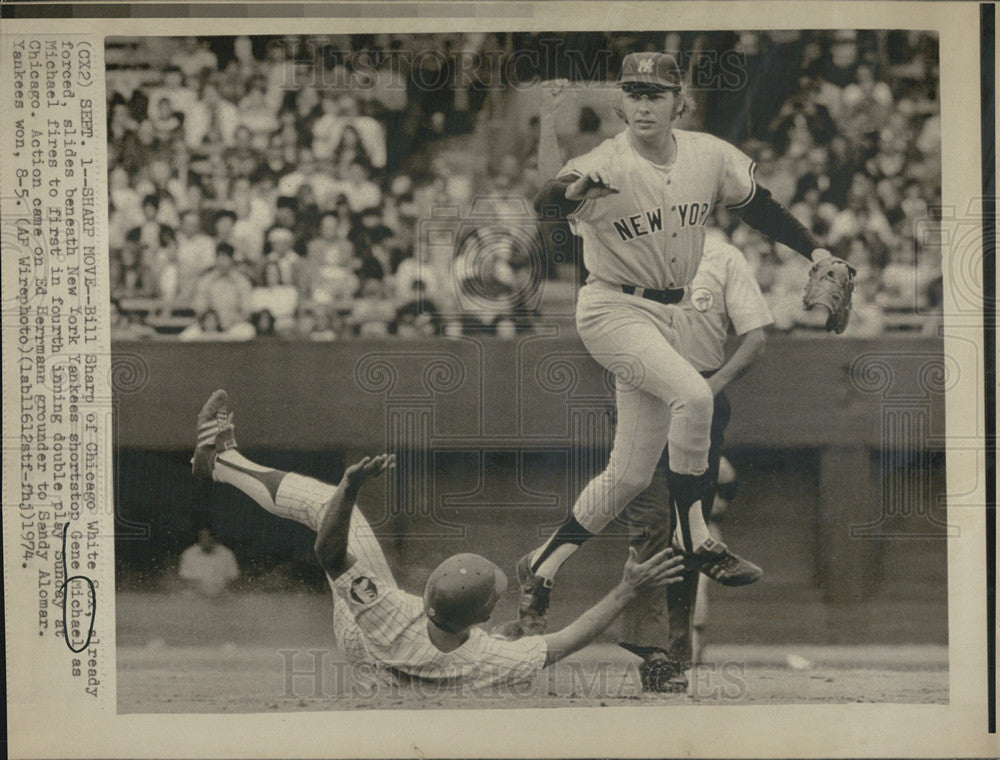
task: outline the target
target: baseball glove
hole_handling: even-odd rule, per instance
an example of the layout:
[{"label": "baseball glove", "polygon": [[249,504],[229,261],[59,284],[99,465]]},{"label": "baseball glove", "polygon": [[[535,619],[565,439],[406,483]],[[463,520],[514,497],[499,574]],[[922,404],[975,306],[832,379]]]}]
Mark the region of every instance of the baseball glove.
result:
[{"label": "baseball glove", "polygon": [[660,693],[680,693],[687,691],[688,683],[680,663],[670,657],[667,651],[661,647],[643,646],[634,645],[626,642],[620,642],[619,646],[634,654],[644,658],[639,667],[639,671],[643,692]]},{"label": "baseball glove", "polygon": [[845,332],[849,320],[856,270],[843,260],[832,255],[812,265],[803,300],[804,308],[808,311],[817,306],[823,307],[829,312],[825,328],[838,334]]}]

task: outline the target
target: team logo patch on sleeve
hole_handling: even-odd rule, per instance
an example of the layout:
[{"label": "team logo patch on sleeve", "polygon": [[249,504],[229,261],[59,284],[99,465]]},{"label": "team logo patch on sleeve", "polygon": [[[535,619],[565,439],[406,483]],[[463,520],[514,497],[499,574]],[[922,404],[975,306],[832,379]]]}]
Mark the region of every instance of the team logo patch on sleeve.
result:
[{"label": "team logo patch on sleeve", "polygon": [[353,581],[350,588],[350,594],[353,600],[362,605],[368,605],[374,602],[378,597],[378,590],[373,580],[365,576],[360,576]]},{"label": "team logo patch on sleeve", "polygon": [[708,311],[712,306],[714,302],[714,298],[712,293],[709,289],[702,287],[698,287],[692,291],[692,304],[697,311],[702,312]]}]

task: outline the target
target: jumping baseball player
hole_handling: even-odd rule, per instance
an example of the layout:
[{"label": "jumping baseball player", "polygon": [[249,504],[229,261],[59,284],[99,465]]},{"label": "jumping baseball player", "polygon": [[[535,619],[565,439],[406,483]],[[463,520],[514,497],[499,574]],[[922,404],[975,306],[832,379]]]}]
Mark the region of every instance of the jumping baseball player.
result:
[{"label": "jumping baseball player", "polygon": [[[708,231],[702,262],[690,288],[691,297],[674,306],[668,337],[674,347],[708,382],[714,394],[706,490],[701,499],[704,519],[708,522],[717,503],[717,494],[729,491],[720,482],[724,433],[732,412],[724,389],[749,369],[763,351],[766,338],[764,328],[773,321],[765,299],[744,256],[716,230]],[[681,581],[663,589],[641,593],[622,613],[622,647],[644,658],[639,670],[645,690],[655,692],[681,692],[687,688],[686,670],[691,666],[696,624],[705,617],[695,601],[705,599],[707,578],[695,569],[686,569]],[[669,447],[665,447],[650,485],[626,507],[621,519],[629,526],[630,543],[640,558],[647,557],[671,545],[677,512],[671,508],[669,485]],[[518,576],[525,581],[519,620],[498,629],[498,634],[514,638],[538,627],[537,610],[549,601],[546,597],[540,605],[535,592],[536,583],[523,558],[518,567]],[[740,337],[740,344],[727,361],[724,351],[730,329]]]},{"label": "jumping baseball player", "polygon": [[743,585],[757,581],[763,571],[711,537],[701,510],[706,491],[714,389],[670,341],[676,305],[694,297],[692,282],[703,255],[706,223],[715,204],[724,203],[748,224],[814,261],[805,298],[806,309],[821,305],[829,312],[827,327],[840,333],[847,325],[854,271],[826,251],[809,231],[755,182],[754,162],[736,148],[712,136],[673,128],[686,104],[681,75],[673,56],[661,52],[626,55],[621,71],[621,111],[628,128],[587,154],[570,160],[556,178],[546,183],[535,198],[535,208],[545,217],[555,213],[568,219],[583,241],[584,261],[590,275],[578,298],[577,327],[584,344],[597,361],[615,373],[618,425],[608,467],[581,492],[570,517],[545,544],[518,561],[518,578],[522,588],[521,621],[527,633],[543,631],[552,581],[560,565],[649,485],[665,444],[669,455],[668,487],[677,527],[673,539],[699,570],[725,585]]},{"label": "jumping baseball player", "polygon": [[530,681],[542,668],[585,646],[602,632],[639,591],[679,581],[683,560],[668,549],[639,564],[632,550],[618,585],[590,610],[560,632],[511,641],[487,634],[477,625],[487,621],[507,584],[506,576],[493,562],[474,554],[457,554],[445,560],[430,575],[422,598],[400,591],[370,526],[354,505],[362,484],[394,466],[394,455],[369,456],[349,467],[338,487],[296,474],[270,469],[251,462],[237,451],[228,394],[220,390],[212,394],[198,416],[197,441],[192,462],[193,474],[235,486],[269,512],[304,524],[317,532],[314,549],[334,594],[334,634],[348,660],[371,663],[381,678],[397,683],[412,679],[475,688]]}]

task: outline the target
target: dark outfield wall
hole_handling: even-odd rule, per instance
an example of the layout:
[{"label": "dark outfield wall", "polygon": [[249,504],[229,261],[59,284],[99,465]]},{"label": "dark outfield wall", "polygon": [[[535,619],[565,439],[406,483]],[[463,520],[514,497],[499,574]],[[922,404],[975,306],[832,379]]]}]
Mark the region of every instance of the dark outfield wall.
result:
[{"label": "dark outfield wall", "polygon": [[[240,447],[275,466],[336,481],[347,456],[388,446],[400,453],[400,467],[392,485],[374,489],[363,504],[403,585],[418,590],[431,566],[451,552],[473,549],[509,566],[566,515],[584,481],[604,463],[611,426],[605,378],[576,340],[534,337],[520,343],[457,341],[321,344],[258,343],[237,345],[118,344],[114,355],[120,392],[116,395],[118,562],[121,584],[147,587],[169,568],[199,522],[210,522],[248,570],[248,588],[280,588],[291,574],[319,586],[308,530],[268,515],[228,487],[195,484],[187,464],[194,414],[211,389],[225,386],[235,400]],[[950,377],[938,342],[916,339],[870,342],[773,338],[762,364],[733,388],[729,452],[741,478],[739,498],[723,528],[727,540],[766,567],[765,581],[745,590],[716,589],[719,635],[726,641],[943,642],[947,640],[946,559],[943,457],[928,444],[943,431],[943,390]],[[555,623],[598,597],[615,579],[624,549],[620,531],[583,549],[561,576]]]}]

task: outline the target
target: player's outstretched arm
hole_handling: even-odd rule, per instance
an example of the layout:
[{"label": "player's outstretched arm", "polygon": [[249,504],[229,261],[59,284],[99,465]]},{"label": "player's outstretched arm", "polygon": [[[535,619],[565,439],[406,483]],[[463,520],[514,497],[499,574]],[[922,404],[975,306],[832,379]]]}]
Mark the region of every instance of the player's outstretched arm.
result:
[{"label": "player's outstretched arm", "polygon": [[318,529],[314,549],[321,566],[331,579],[336,579],[354,564],[354,557],[350,555],[347,549],[351,515],[362,485],[394,465],[395,455],[384,454],[374,457],[367,457],[347,468],[343,477],[336,490],[325,507],[325,512]]},{"label": "player's outstretched arm", "polygon": [[553,209],[558,217],[564,218],[580,207],[585,200],[602,198],[619,192],[605,171],[596,170],[583,174],[567,174],[546,182],[537,193],[533,203],[535,210],[545,216],[552,216]]},{"label": "player's outstretched arm", "polygon": [[830,257],[830,252],[825,249],[820,241],[789,211],[773,198],[769,190],[758,185],[753,196],[747,204],[735,211],[742,221],[776,241],[785,245],[811,260],[817,261]]},{"label": "player's outstretched arm", "polygon": [[762,327],[750,330],[741,337],[739,345],[727,362],[714,374],[707,381],[714,395],[718,395],[725,387],[746,373],[764,352],[766,337],[765,329]]},{"label": "player's outstretched arm", "polygon": [[546,665],[551,665],[585,646],[602,633],[640,591],[682,581],[684,568],[682,555],[675,556],[672,549],[668,548],[656,554],[644,563],[638,563],[636,549],[632,547],[625,565],[621,581],[599,602],[562,630],[544,636],[547,648]]}]

